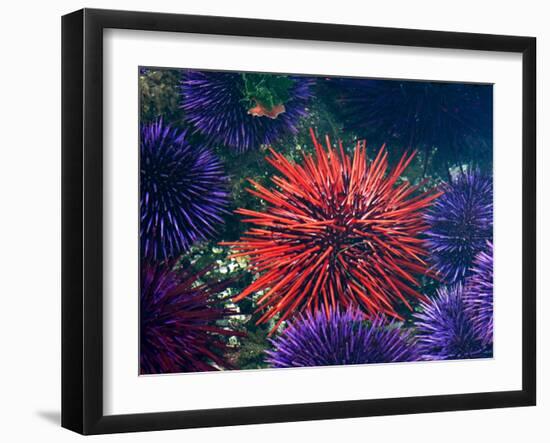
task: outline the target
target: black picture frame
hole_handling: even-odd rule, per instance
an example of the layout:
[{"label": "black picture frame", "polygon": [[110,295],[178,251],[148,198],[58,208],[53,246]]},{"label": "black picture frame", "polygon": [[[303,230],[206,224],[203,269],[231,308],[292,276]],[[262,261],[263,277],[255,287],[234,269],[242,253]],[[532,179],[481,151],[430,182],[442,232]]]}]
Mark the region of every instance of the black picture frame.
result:
[{"label": "black picture frame", "polygon": [[[536,405],[536,105],[536,38],[524,37],[294,22],[140,12],[83,9],[64,16],[62,20],[62,426],[83,434],[95,434],[294,421],[494,408]],[[522,390],[513,391],[281,405],[118,415],[103,415],[103,344],[102,340],[103,308],[102,292],[103,276],[103,146],[103,30],[108,28],[292,39],[507,52],[521,54],[523,68],[522,127],[523,181],[522,334]]]}]

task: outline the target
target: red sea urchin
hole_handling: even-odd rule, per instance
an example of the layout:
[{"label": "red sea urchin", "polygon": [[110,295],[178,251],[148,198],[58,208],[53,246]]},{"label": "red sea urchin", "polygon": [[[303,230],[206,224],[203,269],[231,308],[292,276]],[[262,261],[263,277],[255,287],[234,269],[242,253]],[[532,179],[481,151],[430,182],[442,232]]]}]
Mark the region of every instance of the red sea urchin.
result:
[{"label": "red sea urchin", "polygon": [[252,267],[262,275],[234,299],[238,301],[254,293],[263,292],[258,301],[258,311],[265,311],[257,323],[265,322],[280,314],[278,322],[274,329],[292,314],[309,309],[316,312],[322,309],[328,314],[330,308],[357,306],[369,317],[383,313],[400,319],[395,307],[401,302],[410,309],[409,299],[423,299],[422,295],[413,288],[419,284],[417,276],[427,271],[427,266],[423,258],[426,254],[420,234],[426,229],[422,211],[440,194],[422,191],[399,178],[416,154],[404,155],[395,167],[388,172],[388,153],[383,145],[373,161],[367,161],[365,142],[356,143],[353,158],[345,154],[341,142],[338,149],[333,149],[327,136],[326,147],[319,143],[311,130],[315,152],[314,156],[304,154],[302,164],[294,164],[272,149],[267,161],[283,175],[271,178],[277,188],[269,189],[253,181],[251,193],[267,203],[264,213],[240,208],[236,212],[247,217],[242,221],[256,225],[237,242],[223,243],[235,247],[234,257],[249,256]]}]

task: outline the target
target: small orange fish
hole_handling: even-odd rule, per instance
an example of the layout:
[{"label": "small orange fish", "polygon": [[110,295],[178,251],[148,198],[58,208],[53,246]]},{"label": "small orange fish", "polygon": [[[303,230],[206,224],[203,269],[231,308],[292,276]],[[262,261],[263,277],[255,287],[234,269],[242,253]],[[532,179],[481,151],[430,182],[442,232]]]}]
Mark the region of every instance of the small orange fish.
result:
[{"label": "small orange fish", "polygon": [[273,108],[269,109],[263,106],[258,102],[255,107],[248,109],[248,114],[249,114],[255,117],[267,117],[272,119],[276,119],[280,114],[285,112],[285,108],[284,104],[276,104]]}]

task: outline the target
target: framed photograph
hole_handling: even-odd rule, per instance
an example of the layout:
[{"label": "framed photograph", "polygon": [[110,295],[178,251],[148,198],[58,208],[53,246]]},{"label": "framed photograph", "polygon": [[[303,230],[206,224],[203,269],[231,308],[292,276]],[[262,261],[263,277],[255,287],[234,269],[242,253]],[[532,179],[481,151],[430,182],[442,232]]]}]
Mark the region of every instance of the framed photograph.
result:
[{"label": "framed photograph", "polygon": [[62,426],[83,434],[93,434],[536,405],[535,282],[536,240],[535,77],[535,38],[230,18],[84,9],[62,17],[63,189]]}]

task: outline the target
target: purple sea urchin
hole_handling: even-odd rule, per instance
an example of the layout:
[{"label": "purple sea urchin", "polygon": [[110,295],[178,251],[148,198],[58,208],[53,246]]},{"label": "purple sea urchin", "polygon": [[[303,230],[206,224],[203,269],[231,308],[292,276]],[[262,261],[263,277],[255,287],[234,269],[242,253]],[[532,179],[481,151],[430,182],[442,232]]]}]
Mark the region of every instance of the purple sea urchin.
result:
[{"label": "purple sea urchin", "polygon": [[247,99],[244,74],[240,73],[188,70],[183,73],[182,88],[182,105],[187,119],[195,128],[212,142],[222,144],[241,152],[258,147],[263,144],[269,145],[285,134],[297,133],[298,121],[307,114],[306,105],[312,94],[311,89],[314,80],[303,77],[284,77],[291,80],[291,85],[288,91],[288,99],[283,103],[276,103],[278,113],[260,106],[261,112],[244,105]]},{"label": "purple sea urchin", "polygon": [[429,301],[421,302],[422,312],[415,314],[417,331],[418,331],[417,339],[425,360],[444,360],[489,357],[492,353],[492,345],[484,344],[477,334],[473,320],[466,310],[464,300],[464,288],[460,283],[452,286],[438,288],[436,297]]},{"label": "purple sea urchin", "polygon": [[228,286],[224,283],[199,283],[198,280],[206,274],[207,270],[197,273],[192,273],[185,269],[175,271],[167,263],[156,266],[144,263],[141,270],[140,331],[140,374],[154,374],[205,371],[211,371],[229,367],[224,355],[228,349],[222,337],[240,334],[216,326],[216,321],[226,318],[235,312],[214,305],[214,297]]},{"label": "purple sea urchin", "polygon": [[440,189],[443,193],[434,203],[428,212],[425,218],[430,228],[426,231],[428,248],[432,253],[432,261],[433,267],[442,277],[446,283],[450,284],[464,280],[471,272],[474,259],[478,253],[484,249],[487,241],[492,240],[493,230],[493,202],[492,179],[483,176],[478,172],[468,172],[460,171],[451,182],[443,184]]},{"label": "purple sea urchin", "polygon": [[[361,137],[367,137],[371,143],[387,142],[392,145],[422,149],[438,148],[437,155],[444,155],[456,163],[458,155],[472,159],[472,147],[483,145],[483,155],[491,156],[492,122],[492,85],[436,82],[364,79],[332,79],[327,83],[333,86],[337,105],[336,111],[342,115],[344,130],[353,131]],[[481,154],[479,147],[476,151],[476,157]]]},{"label": "purple sea urchin", "polygon": [[163,260],[176,257],[187,250],[196,241],[207,239],[216,233],[216,225],[223,223],[222,215],[228,202],[227,181],[221,163],[209,149],[191,146],[187,140],[186,133],[170,127],[160,120],[151,124],[143,125],[141,129],[140,152],[140,240],[142,257],[154,260]]},{"label": "purple sea urchin", "polygon": [[278,338],[269,340],[274,347],[272,351],[267,351],[268,361],[273,367],[281,368],[296,367],[398,362],[419,360],[420,355],[411,335],[407,330],[398,328],[396,324],[392,323],[385,325],[380,317],[368,325],[364,320],[363,314],[349,309],[345,311],[333,310],[328,315],[324,312],[299,314]]},{"label": "purple sea urchin", "polygon": [[476,332],[484,343],[492,343],[493,337],[493,246],[492,242],[487,242],[486,250],[479,252],[475,259],[472,270],[472,275],[468,279],[466,284],[465,301],[466,310],[473,320]]}]

